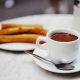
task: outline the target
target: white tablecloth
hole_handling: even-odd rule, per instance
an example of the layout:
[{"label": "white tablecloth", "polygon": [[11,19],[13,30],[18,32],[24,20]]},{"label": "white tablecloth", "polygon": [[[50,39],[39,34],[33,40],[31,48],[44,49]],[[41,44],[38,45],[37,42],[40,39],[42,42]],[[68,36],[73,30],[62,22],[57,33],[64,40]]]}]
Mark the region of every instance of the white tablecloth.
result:
[{"label": "white tablecloth", "polygon": [[[32,58],[32,56],[27,54],[16,54],[11,52],[1,51],[0,52],[0,80],[80,80],[80,72],[73,74],[58,74],[49,72],[43,69],[36,65]],[[27,17],[27,16],[25,17],[13,19],[1,22],[2,23],[25,23],[36,24],[34,23],[40,24],[38,23],[45,25],[43,26],[49,29],[54,28],[52,29],[57,28],[64,28],[62,27],[67,28],[72,27],[73,20],[73,16],[71,15],[40,15],[38,16],[31,16]]]}]

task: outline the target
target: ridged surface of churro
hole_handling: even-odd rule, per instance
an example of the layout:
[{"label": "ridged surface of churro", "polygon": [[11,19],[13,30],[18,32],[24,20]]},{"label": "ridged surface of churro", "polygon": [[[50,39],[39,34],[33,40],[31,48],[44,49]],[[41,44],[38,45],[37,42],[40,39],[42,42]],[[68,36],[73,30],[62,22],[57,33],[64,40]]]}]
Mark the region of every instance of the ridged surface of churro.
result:
[{"label": "ridged surface of churro", "polygon": [[33,34],[20,34],[18,35],[0,35],[0,43],[7,43],[11,42],[9,43],[14,42],[24,42],[35,43],[37,38],[41,35]]},{"label": "ridged surface of churro", "polygon": [[43,35],[46,35],[47,31],[48,30],[44,29],[41,25],[24,25],[10,24],[2,24],[3,28],[2,26],[2,30],[0,30],[0,35],[12,34],[16,34],[19,33],[17,34],[22,33],[31,33]]}]

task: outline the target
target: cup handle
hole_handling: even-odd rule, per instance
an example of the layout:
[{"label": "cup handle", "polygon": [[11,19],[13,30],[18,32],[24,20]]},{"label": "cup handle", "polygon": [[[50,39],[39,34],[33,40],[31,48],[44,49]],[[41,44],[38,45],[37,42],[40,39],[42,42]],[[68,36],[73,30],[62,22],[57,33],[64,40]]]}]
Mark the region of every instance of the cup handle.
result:
[{"label": "cup handle", "polygon": [[36,43],[37,47],[41,49],[46,50],[46,48],[41,46],[40,41],[42,41],[46,42],[46,37],[39,36],[36,41]]}]

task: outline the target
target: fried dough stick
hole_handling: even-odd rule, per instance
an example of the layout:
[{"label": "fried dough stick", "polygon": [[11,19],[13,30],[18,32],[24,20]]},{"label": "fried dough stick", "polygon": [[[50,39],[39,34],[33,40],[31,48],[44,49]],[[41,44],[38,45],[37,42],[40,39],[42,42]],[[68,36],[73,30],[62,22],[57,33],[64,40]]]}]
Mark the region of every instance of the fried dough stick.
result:
[{"label": "fried dough stick", "polygon": [[[6,28],[6,29],[2,29],[2,30],[0,30],[0,35],[6,35],[7,34],[8,35],[8,34],[19,34],[19,33],[35,33],[35,34],[46,35],[47,32],[47,30],[43,28],[41,25],[35,25],[35,26],[31,26],[30,24],[29,26],[23,25],[23,26],[20,25],[20,26],[18,25],[16,27],[13,27],[13,28]],[[12,25],[13,26],[13,25]],[[17,27],[18,26],[18,27]]]},{"label": "fried dough stick", "polygon": [[35,43],[37,38],[41,35],[33,34],[20,34],[18,35],[0,35],[0,43],[6,43],[19,42],[24,42]]},{"label": "fried dough stick", "polygon": [[13,28],[18,27],[31,27],[34,26],[32,27],[37,26],[43,27],[41,25],[37,24],[11,24],[7,23],[9,24],[1,24],[2,28],[1,29]]}]

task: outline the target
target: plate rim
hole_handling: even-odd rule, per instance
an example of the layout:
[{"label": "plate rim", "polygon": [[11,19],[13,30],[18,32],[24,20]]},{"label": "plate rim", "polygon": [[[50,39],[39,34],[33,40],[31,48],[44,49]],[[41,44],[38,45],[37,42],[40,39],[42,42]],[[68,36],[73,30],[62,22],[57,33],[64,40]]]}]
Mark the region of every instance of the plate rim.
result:
[{"label": "plate rim", "polygon": [[[0,49],[4,50],[13,51],[20,51],[31,50],[35,49],[36,45],[32,43],[19,43],[13,42],[15,43],[4,43],[0,45],[0,48]],[[22,44],[20,45],[27,44],[25,45],[29,44],[27,45],[31,44],[29,45],[33,44],[35,47],[34,48],[26,49],[19,49],[21,50],[17,49],[19,50],[15,49],[9,49],[2,47],[1,46],[2,45],[7,45],[8,44],[16,44],[14,45],[18,44]]]}]

